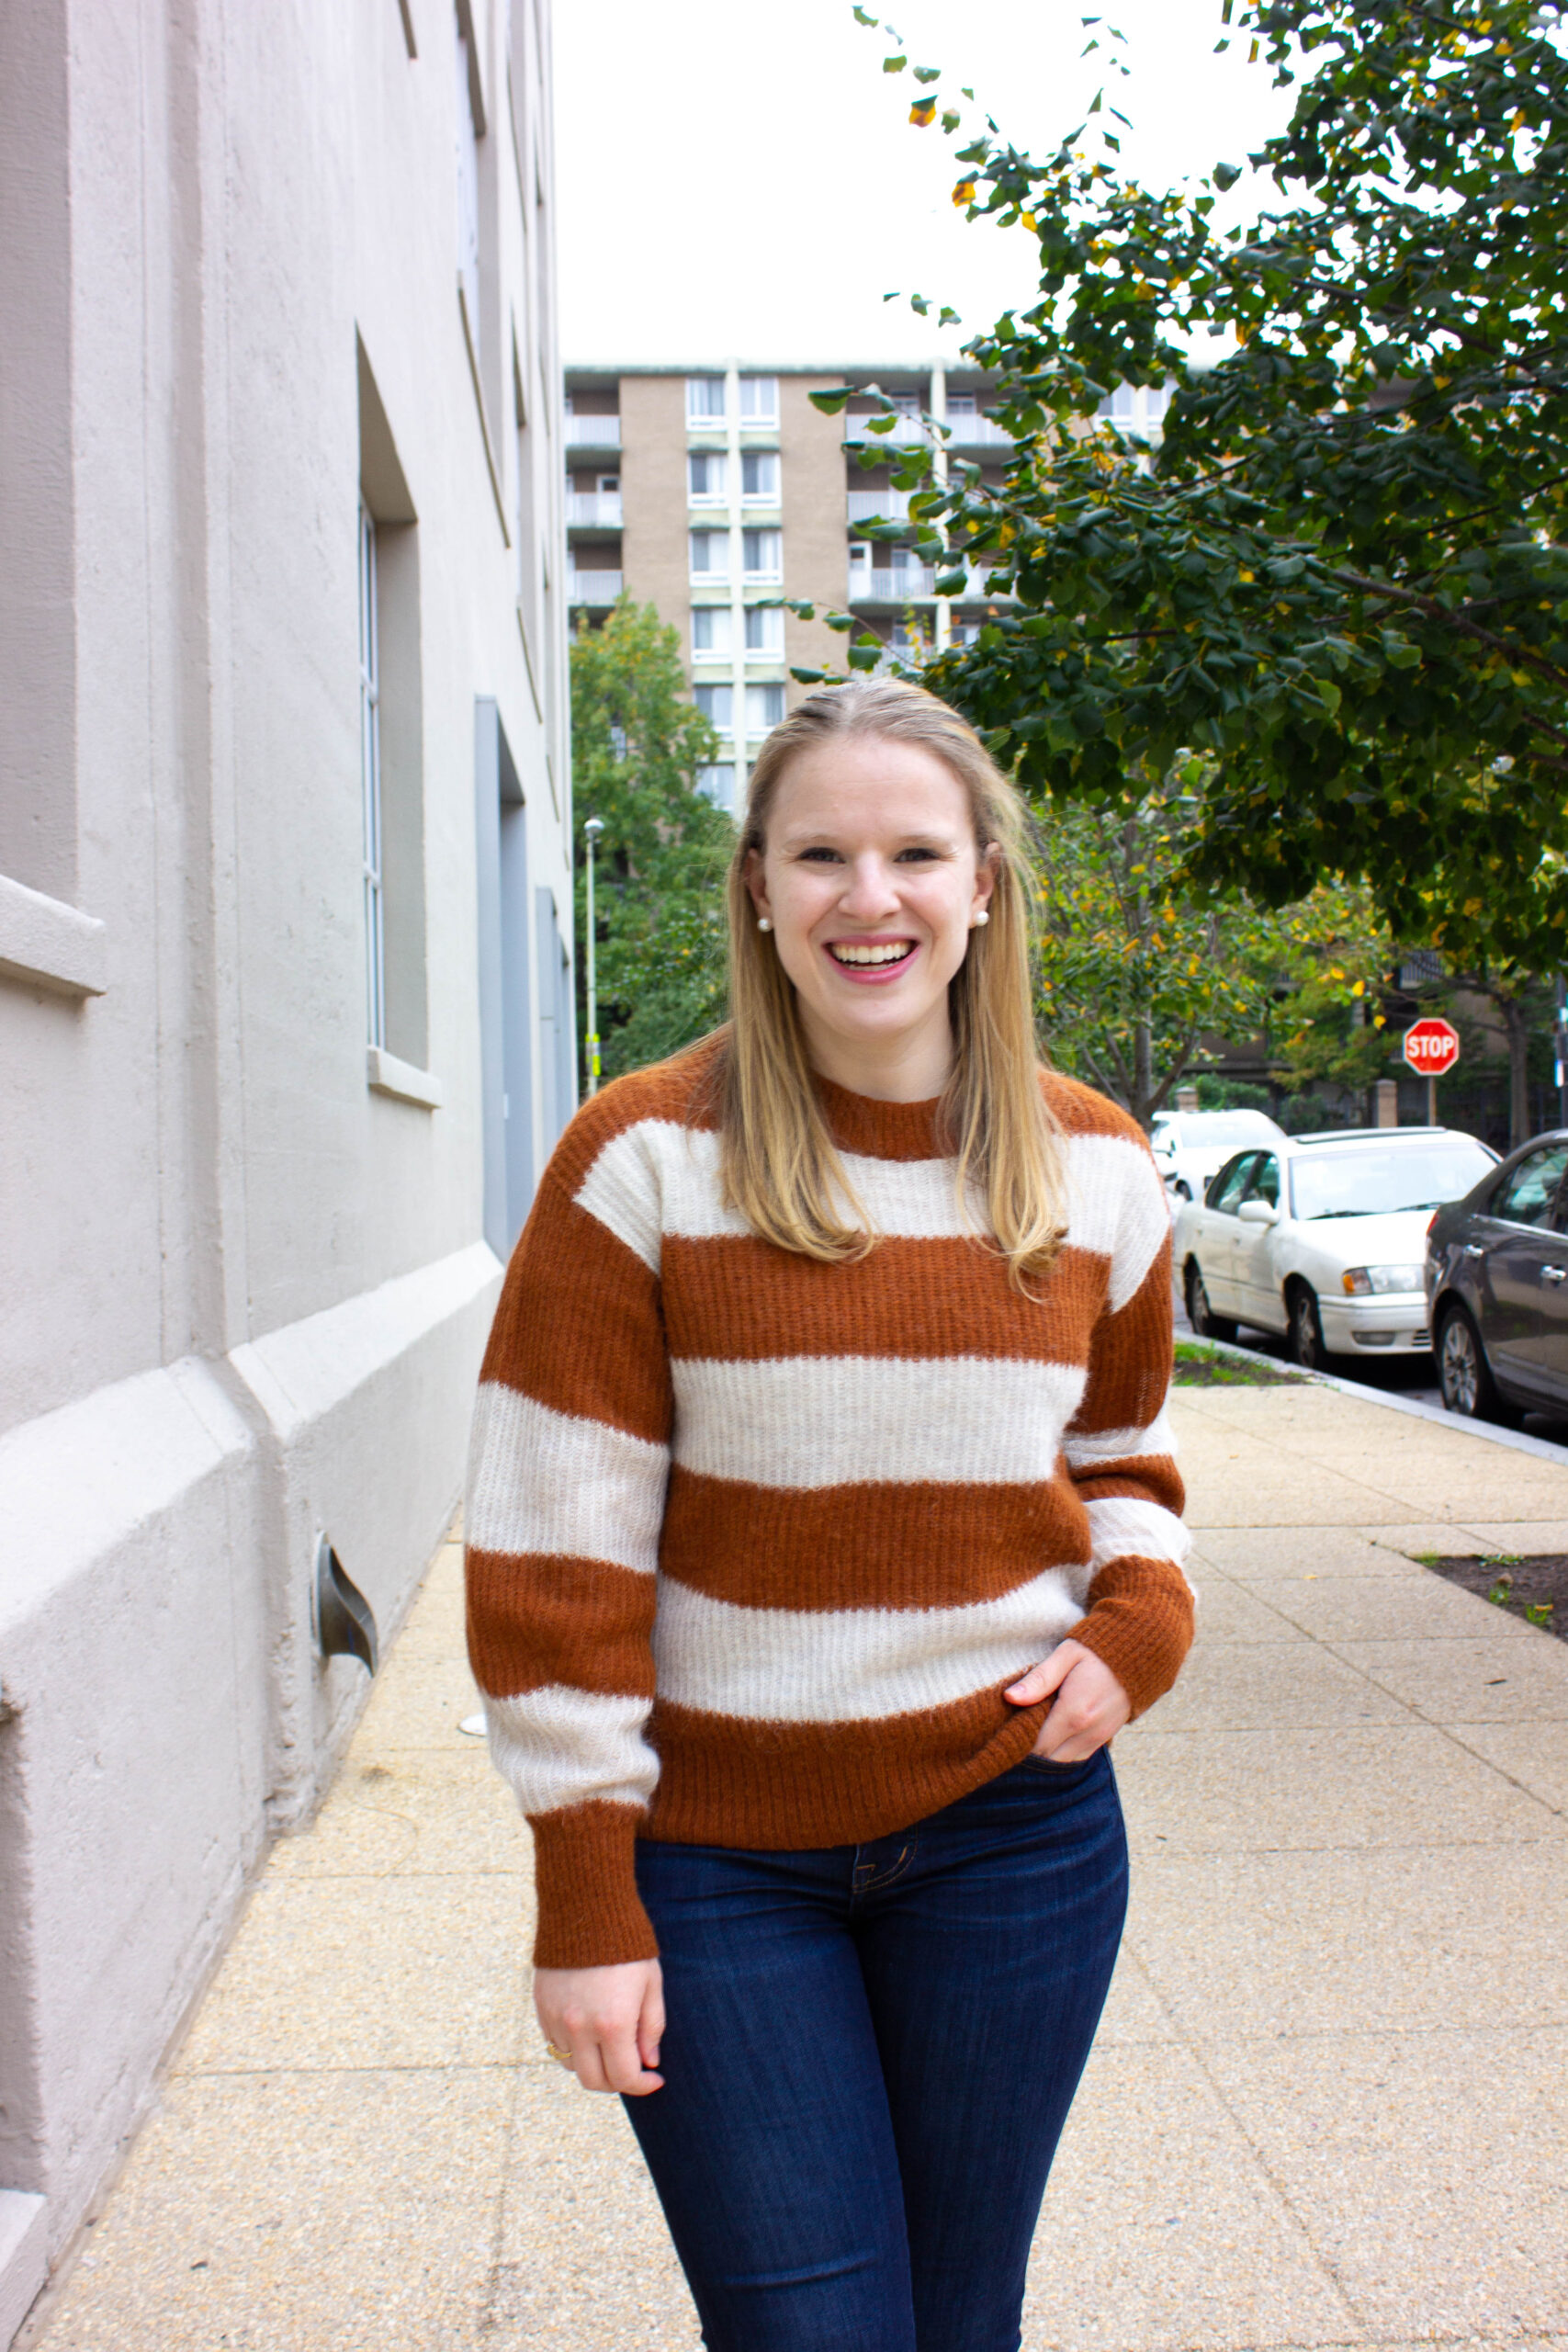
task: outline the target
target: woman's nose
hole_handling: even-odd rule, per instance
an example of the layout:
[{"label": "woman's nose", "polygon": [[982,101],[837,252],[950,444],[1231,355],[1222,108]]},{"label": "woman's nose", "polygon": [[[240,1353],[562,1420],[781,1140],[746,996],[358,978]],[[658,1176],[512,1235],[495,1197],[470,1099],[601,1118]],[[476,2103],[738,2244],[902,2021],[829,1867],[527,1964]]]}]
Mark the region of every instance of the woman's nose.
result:
[{"label": "woman's nose", "polygon": [[861,922],[872,922],[897,910],[898,895],[892,873],[880,859],[869,858],[854,861],[840,901],[845,915]]}]

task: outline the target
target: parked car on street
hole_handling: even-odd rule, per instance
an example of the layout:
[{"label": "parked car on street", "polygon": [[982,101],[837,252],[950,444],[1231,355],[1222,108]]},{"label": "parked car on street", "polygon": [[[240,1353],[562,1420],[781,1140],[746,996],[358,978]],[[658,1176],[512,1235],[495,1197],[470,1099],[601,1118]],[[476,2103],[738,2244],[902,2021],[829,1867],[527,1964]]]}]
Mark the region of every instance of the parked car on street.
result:
[{"label": "parked car on street", "polygon": [[1431,1345],[1426,1291],[1427,1231],[1433,1210],[1472,1193],[1497,1163],[1491,1148],[1461,1132],[1428,1127],[1326,1131],[1237,1152],[1219,1170],[1202,1198],[1180,1205],[1173,1227],[1174,1260],[1192,1328],[1202,1335],[1231,1340],[1240,1325],[1287,1334],[1294,1361],[1321,1368],[1330,1355],[1425,1352]]},{"label": "parked car on street", "polygon": [[1151,1147],[1166,1185],[1180,1201],[1201,1197],[1214,1174],[1243,1144],[1279,1144],[1286,1140],[1282,1129],[1268,1114],[1254,1109],[1210,1112],[1163,1112],[1156,1114],[1151,1130]]},{"label": "parked car on street", "polygon": [[1486,1174],[1466,1197],[1439,1211],[1432,1220],[1427,1244],[1427,1295],[1445,1407],[1464,1416],[1507,1420],[1526,1409],[1563,1411],[1568,1399],[1568,1130],[1536,1137]]}]

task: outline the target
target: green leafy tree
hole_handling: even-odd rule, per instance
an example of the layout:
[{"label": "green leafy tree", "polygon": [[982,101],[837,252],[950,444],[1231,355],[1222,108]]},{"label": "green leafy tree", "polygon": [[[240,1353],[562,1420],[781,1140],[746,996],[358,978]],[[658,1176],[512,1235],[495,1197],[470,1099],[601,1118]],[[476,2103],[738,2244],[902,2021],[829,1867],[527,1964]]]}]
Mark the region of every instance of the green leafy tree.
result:
[{"label": "green leafy tree", "polygon": [[[1282,904],[1303,898],[1325,872],[1366,877],[1401,939],[1438,944],[1455,964],[1557,967],[1568,922],[1568,569],[1563,508],[1568,497],[1568,62],[1561,38],[1564,0],[1241,0],[1222,20],[1300,92],[1290,125],[1249,161],[1264,208],[1252,229],[1220,232],[1213,209],[1245,167],[1223,163],[1190,189],[1151,190],[1122,172],[1103,102],[1043,161],[1019,152],[991,126],[961,148],[955,201],[1035,241],[1040,299],[967,346],[1001,380],[1000,413],[1019,440],[999,489],[954,462],[944,483],[919,449],[898,454],[927,560],[981,562],[1010,594],[978,638],[927,669],[928,682],[967,711],[1032,788],[1115,809],[1185,746],[1213,752],[1218,765],[1183,854],[1192,881]],[[1097,413],[1117,383],[1174,388],[1159,447],[1146,452],[1120,439]],[[1213,334],[1234,347],[1202,368],[1190,355]],[[876,658],[852,641],[852,668]]]},{"label": "green leafy tree", "polygon": [[1365,888],[1322,885],[1302,903],[1273,910],[1238,893],[1197,893],[1185,882],[1181,859],[1189,820],[1179,782],[1192,784],[1199,762],[1188,762],[1178,780],[1111,808],[1069,797],[1050,804],[1039,830],[1043,903],[1040,989],[1041,1026],[1059,1064],[1115,1096],[1146,1126],[1179,1080],[1217,1059],[1213,1040],[1262,1038],[1268,1050],[1280,1026],[1301,1025],[1296,1001],[1308,989],[1314,1003],[1348,1012],[1389,959],[1388,941]]},{"label": "green leafy tree", "polygon": [[[724,879],[734,842],[733,824],[697,787],[698,770],[716,757],[718,739],[687,698],[676,630],[660,623],[656,609],[622,599],[599,629],[580,628],[570,648],[573,779],[577,840],[577,899],[580,938],[586,923],[586,820],[596,815],[604,825],[597,849],[595,928],[602,1064],[606,1077],[652,1062],[691,1042],[726,1017]],[[579,957],[580,989],[585,989],[586,956]],[[580,1033],[588,1035],[585,1002],[580,1004]]]}]

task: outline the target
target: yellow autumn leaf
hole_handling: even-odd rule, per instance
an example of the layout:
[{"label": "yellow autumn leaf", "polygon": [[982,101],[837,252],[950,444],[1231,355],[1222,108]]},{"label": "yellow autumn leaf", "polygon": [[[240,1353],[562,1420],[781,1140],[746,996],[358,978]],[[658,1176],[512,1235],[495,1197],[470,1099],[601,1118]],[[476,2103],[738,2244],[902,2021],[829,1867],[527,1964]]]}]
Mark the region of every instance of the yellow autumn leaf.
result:
[{"label": "yellow autumn leaf", "polygon": [[955,207],[964,206],[973,203],[976,193],[976,183],[972,180],[964,180],[957,184],[953,190],[952,200]]}]

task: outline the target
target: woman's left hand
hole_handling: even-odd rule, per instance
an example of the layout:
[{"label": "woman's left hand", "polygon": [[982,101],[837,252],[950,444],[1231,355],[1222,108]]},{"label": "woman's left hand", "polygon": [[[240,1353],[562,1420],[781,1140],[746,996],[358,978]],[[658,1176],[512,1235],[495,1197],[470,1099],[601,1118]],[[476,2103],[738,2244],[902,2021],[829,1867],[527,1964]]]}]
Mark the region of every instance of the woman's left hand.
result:
[{"label": "woman's left hand", "polygon": [[1035,1704],[1055,1694],[1032,1754],[1061,1765],[1084,1760],[1108,1743],[1128,1720],[1132,1710],[1128,1695],[1111,1670],[1090,1649],[1069,1638],[1062,1642],[1045,1661],[1032,1668],[1003,1694],[1009,1701],[1021,1707]]}]

